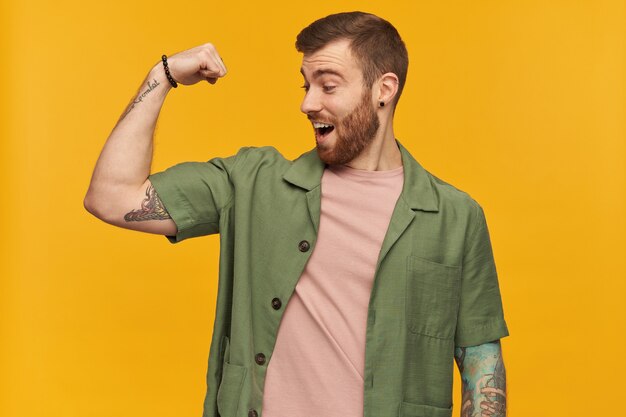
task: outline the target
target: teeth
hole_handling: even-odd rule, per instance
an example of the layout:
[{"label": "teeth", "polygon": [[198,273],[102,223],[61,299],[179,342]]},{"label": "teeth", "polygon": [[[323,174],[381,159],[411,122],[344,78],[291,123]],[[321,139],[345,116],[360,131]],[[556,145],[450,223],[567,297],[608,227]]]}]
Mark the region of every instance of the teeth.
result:
[{"label": "teeth", "polygon": [[315,122],[313,124],[315,128],[320,128],[324,127],[328,128],[333,126],[330,124],[328,124]]}]

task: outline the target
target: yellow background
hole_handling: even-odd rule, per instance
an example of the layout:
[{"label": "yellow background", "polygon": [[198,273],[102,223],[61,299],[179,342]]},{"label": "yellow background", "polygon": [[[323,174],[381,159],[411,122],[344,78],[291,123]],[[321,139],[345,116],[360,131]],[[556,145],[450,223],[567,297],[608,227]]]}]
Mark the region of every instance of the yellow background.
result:
[{"label": "yellow background", "polygon": [[[396,26],[406,43],[410,58],[407,83],[396,114],[395,134],[428,171],[472,195],[485,208],[497,264],[506,318],[512,335],[502,340],[507,377],[509,416],[580,416],[619,415],[623,388],[625,314],[619,303],[624,297],[626,271],[625,12],[623,1],[320,1],[294,4],[286,2],[123,1],[89,2],[3,1],[0,7],[2,108],[0,162],[1,176],[0,311],[0,417],[201,416],[216,291],[219,243],[217,234],[170,245],[165,237],[117,228],[95,218],[83,208],[83,200],[97,158],[113,126],[149,70],[164,53],[168,55],[208,42],[215,44],[230,72],[215,85],[204,83],[172,89],[162,109],[156,132],[152,173],[181,162],[234,154],[241,146],[274,145],[290,160],[315,146],[309,123],[299,109],[302,96],[301,57],[293,48],[296,34],[313,20],[338,11],[361,10],[376,13]],[[460,378],[455,379],[455,417],[460,411]]]}]

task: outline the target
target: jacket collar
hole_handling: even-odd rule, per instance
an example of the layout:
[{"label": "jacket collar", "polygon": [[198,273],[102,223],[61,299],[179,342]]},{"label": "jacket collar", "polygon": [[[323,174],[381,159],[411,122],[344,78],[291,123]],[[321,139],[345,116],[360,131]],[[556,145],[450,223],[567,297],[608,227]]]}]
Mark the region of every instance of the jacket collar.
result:
[{"label": "jacket collar", "polygon": [[[404,199],[410,208],[426,211],[438,212],[438,196],[431,182],[430,175],[413,157],[406,148],[402,145],[398,139],[395,140],[401,152],[404,179],[403,182],[403,188],[400,197]],[[319,158],[316,147],[304,153],[294,160],[291,165],[283,175],[283,179],[295,185],[310,191],[320,185],[323,172],[326,164]]]}]

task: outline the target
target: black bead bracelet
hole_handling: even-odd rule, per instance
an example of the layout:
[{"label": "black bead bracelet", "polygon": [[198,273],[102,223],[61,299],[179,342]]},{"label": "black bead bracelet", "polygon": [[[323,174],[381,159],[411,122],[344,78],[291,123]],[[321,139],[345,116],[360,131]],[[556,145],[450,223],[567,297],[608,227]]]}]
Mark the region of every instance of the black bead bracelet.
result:
[{"label": "black bead bracelet", "polygon": [[165,54],[162,55],[162,60],[164,67],[166,75],[171,85],[175,88],[177,88],[177,82],[174,80],[169,71],[167,60],[167,58]]}]

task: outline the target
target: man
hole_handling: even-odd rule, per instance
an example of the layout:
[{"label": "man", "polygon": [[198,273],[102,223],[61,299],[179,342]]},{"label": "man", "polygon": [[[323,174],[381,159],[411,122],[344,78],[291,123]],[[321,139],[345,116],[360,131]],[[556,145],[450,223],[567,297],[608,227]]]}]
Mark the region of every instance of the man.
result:
[{"label": "man", "polygon": [[84,207],[107,223],[135,230],[163,234],[172,243],[207,234],[220,233],[220,269],[216,314],[208,365],[204,417],[285,417],[305,414],[325,417],[452,416],[453,357],[463,380],[461,416],[504,416],[506,412],[506,379],[499,339],[508,335],[486,220],[481,206],[468,194],[428,173],[393,135],[393,115],[406,79],[408,60],[405,46],[393,25],[371,13],[337,13],[313,22],[297,36],[296,48],[303,53],[302,67],[305,95],[300,107],[313,127],[316,147],[290,162],[271,146],[241,148],[236,155],[199,162],[183,162],[161,172],[150,174],[152,134],[160,108],[172,82],[190,85],[205,79],[214,85],[227,71],[215,47],[209,43],[172,56],[168,61],[170,81],[161,62],[149,72],[147,88],[129,106],[106,143],[93,174]]}]

